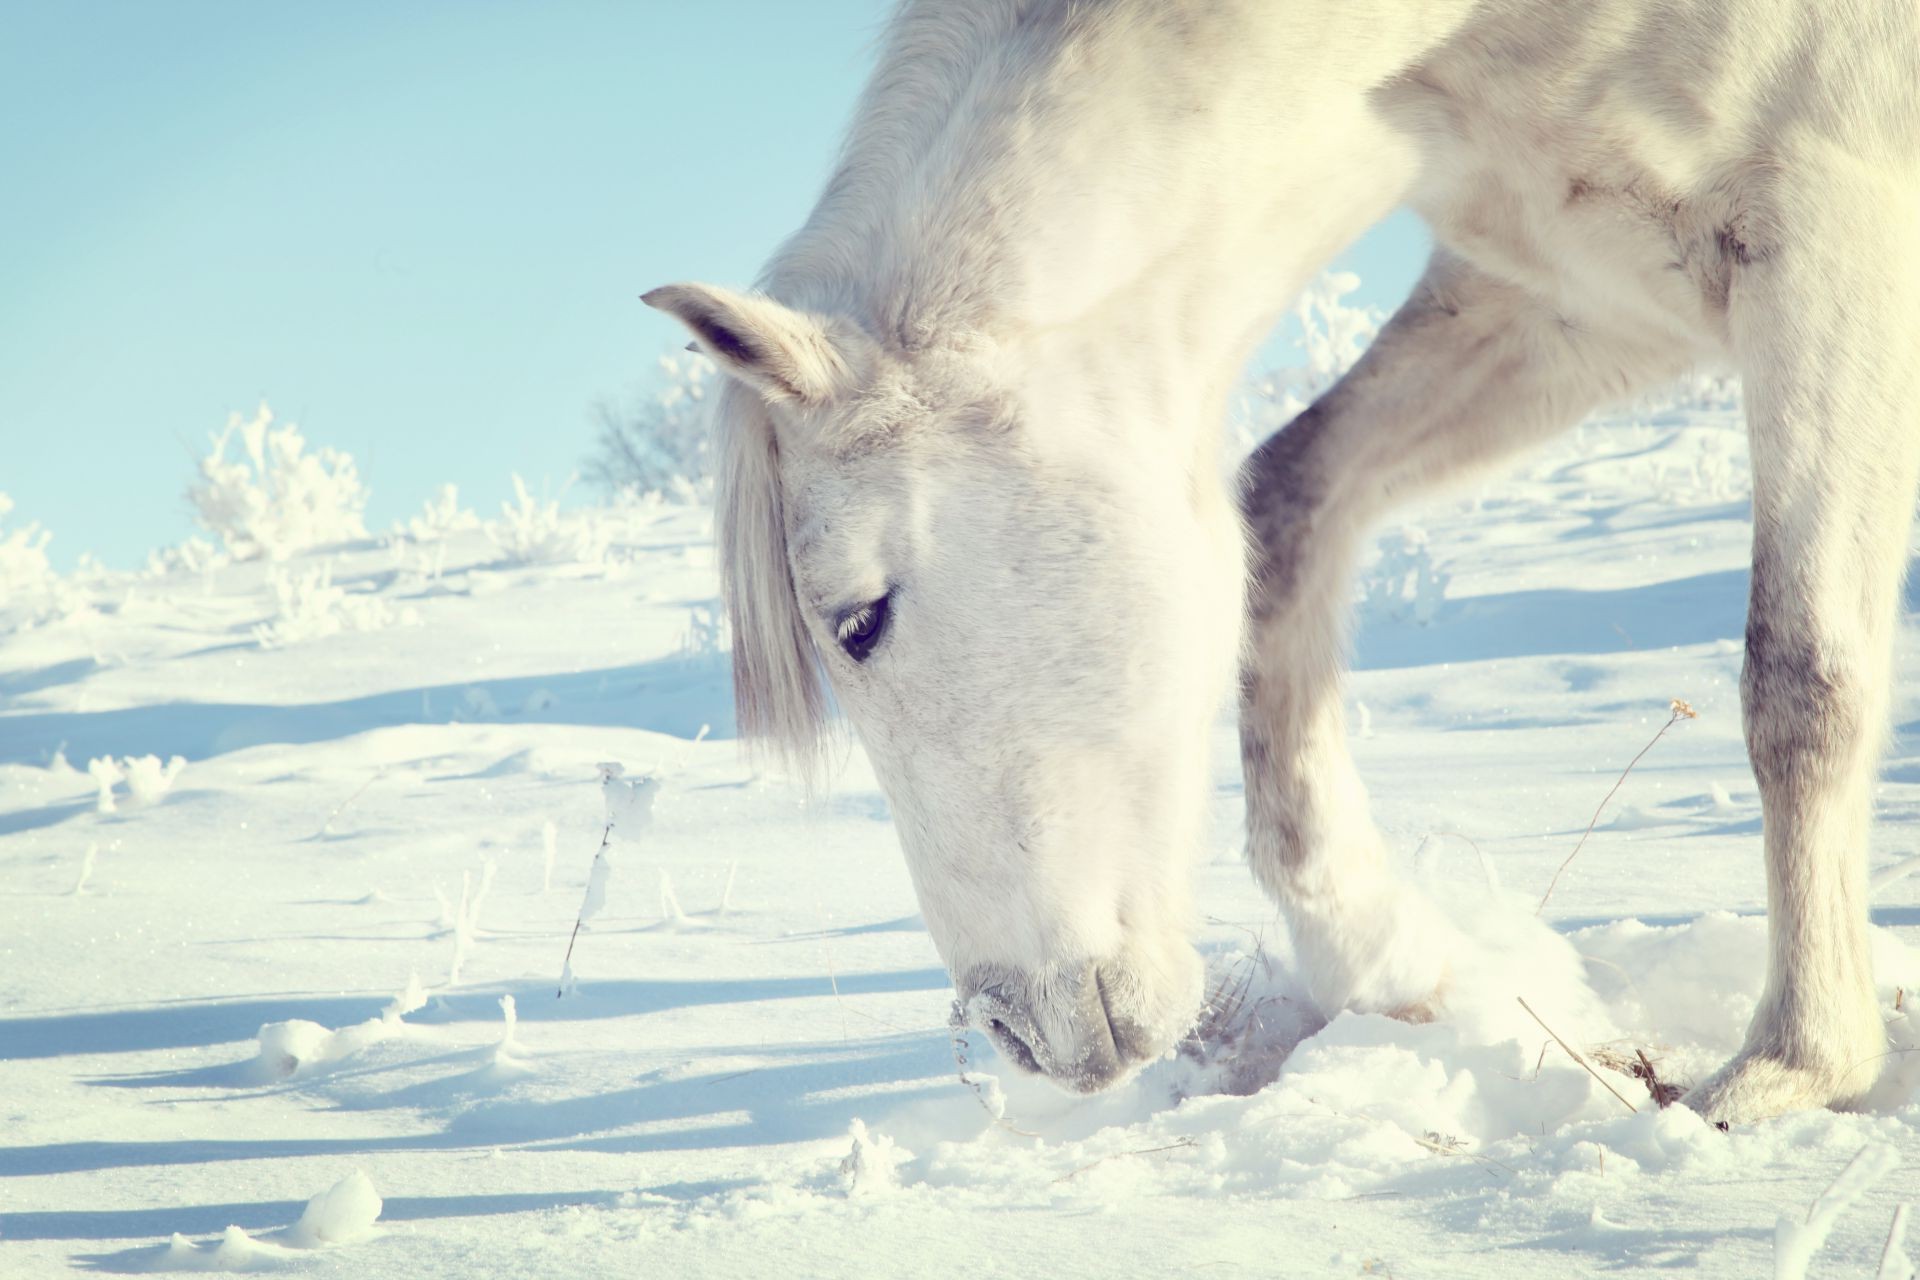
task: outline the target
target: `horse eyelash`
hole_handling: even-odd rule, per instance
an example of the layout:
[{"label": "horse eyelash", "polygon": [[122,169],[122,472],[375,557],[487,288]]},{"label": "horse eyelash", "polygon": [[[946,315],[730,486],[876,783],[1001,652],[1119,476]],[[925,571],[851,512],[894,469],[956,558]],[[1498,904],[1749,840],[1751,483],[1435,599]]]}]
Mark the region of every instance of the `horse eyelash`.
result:
[{"label": "horse eyelash", "polygon": [[871,618],[874,607],[870,604],[854,610],[842,617],[836,627],[836,639],[844,642]]}]

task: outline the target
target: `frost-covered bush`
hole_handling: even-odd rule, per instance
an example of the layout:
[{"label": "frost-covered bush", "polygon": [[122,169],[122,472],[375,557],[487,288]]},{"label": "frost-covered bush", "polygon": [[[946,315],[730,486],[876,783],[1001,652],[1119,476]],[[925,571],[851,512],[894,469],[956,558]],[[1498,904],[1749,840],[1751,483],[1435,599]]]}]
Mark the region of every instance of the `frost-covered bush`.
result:
[{"label": "frost-covered bush", "polygon": [[1228,465],[1235,466],[1266,437],[1288,423],[1334,383],[1362,356],[1384,321],[1384,314],[1375,308],[1350,306],[1342,300],[1360,286],[1359,276],[1346,272],[1325,272],[1302,292],[1287,318],[1295,346],[1303,356],[1300,364],[1264,372],[1251,379],[1231,419]]},{"label": "frost-covered bush", "polygon": [[115,813],[117,808],[114,789],[120,782],[126,784],[130,801],[137,804],[152,804],[164,799],[185,767],[185,759],[176,754],[163,764],[158,756],[150,754],[140,757],[128,757],[118,760],[110,756],[93,758],[89,761],[88,770],[96,785],[96,810],[101,813]]},{"label": "frost-covered bush", "polygon": [[[233,413],[225,429],[211,436],[212,451],[199,463],[202,479],[187,492],[205,529],[219,537],[236,561],[265,556],[278,561],[306,548],[366,537],[362,516],[368,496],[349,454],[325,447],[309,453],[305,439],[295,424],[274,425],[272,412],[264,401],[250,420]],[[245,456],[238,461],[227,459],[227,444],[237,432]]]},{"label": "frost-covered bush", "polygon": [[506,560],[514,564],[599,563],[604,559],[609,534],[590,513],[562,514],[558,500],[535,500],[517,473],[512,477],[516,498],[502,504],[502,518],[488,523],[484,529]]},{"label": "frost-covered bush", "polygon": [[396,526],[396,533],[402,534],[418,543],[436,542],[452,534],[479,528],[480,520],[473,511],[460,506],[456,484],[441,485],[436,495],[426,501],[421,513]]},{"label": "frost-covered bush", "polygon": [[349,631],[376,631],[396,624],[415,625],[420,618],[410,606],[397,609],[374,594],[350,592],[332,582],[332,561],[293,575],[276,566],[267,578],[277,603],[274,617],[255,626],[254,637],[261,648],[276,648]]},{"label": "frost-covered bush", "polygon": [[1434,563],[1426,535],[1423,530],[1407,527],[1384,535],[1379,542],[1380,557],[1362,572],[1359,604],[1364,615],[1427,626],[1436,617],[1450,579],[1450,572]]},{"label": "frost-covered bush", "polygon": [[149,553],[145,571],[147,577],[165,577],[176,572],[203,574],[222,567],[231,562],[231,557],[202,538],[193,535],[176,546],[155,549]]},{"label": "frost-covered bush", "polygon": [[36,522],[30,522],[19,528],[8,530],[3,526],[15,503],[4,493],[0,493],[0,607],[12,603],[31,592],[42,592],[50,588],[54,578],[45,549],[52,536]]},{"label": "frost-covered bush", "polygon": [[704,495],[710,486],[707,404],[715,365],[698,353],[677,353],[660,357],[663,386],[622,406],[603,401],[594,408],[600,430],[594,452],[587,462],[587,479],[609,493],[662,494],[679,497]]}]

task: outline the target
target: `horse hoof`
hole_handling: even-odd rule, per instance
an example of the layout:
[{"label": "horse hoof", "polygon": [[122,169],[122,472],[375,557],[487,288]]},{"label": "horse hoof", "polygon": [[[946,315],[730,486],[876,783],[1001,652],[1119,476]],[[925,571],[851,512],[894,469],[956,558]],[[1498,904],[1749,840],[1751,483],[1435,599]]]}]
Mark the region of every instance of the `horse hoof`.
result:
[{"label": "horse hoof", "polygon": [[1743,1051],[1707,1080],[1683,1096],[1682,1103],[1720,1127],[1751,1123],[1798,1111],[1830,1108],[1843,1111],[1859,1103],[1873,1086],[1883,1057],[1880,1053],[1863,1054],[1849,1063],[1795,1065],[1767,1052]]}]

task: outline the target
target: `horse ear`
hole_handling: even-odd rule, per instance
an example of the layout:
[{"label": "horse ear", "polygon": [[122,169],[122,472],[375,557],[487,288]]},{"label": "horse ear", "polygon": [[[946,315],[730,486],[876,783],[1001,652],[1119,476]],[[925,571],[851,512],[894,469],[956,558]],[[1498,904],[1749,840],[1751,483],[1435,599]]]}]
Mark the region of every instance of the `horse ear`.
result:
[{"label": "horse ear", "polygon": [[727,372],[760,390],[768,399],[787,399],[813,404],[829,401],[851,385],[854,375],[852,342],[820,320],[759,295],[744,294],[714,286],[690,283],[661,286],[642,295],[643,303],[679,318],[694,334],[699,348]]}]

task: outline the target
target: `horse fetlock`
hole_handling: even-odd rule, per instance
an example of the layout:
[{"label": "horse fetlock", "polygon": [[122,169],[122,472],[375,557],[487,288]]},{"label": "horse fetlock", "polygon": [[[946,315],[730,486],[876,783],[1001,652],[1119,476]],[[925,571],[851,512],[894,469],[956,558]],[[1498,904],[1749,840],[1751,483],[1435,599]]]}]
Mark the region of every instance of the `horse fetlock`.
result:
[{"label": "horse fetlock", "polygon": [[1794,1111],[1829,1107],[1845,1109],[1861,1103],[1872,1090],[1887,1059],[1887,1036],[1884,1022],[1869,987],[1863,999],[1850,999],[1817,1015],[1785,1010],[1770,1002],[1757,1013],[1741,1053],[1684,1097],[1684,1103],[1716,1123],[1749,1123]]}]

